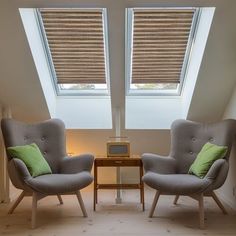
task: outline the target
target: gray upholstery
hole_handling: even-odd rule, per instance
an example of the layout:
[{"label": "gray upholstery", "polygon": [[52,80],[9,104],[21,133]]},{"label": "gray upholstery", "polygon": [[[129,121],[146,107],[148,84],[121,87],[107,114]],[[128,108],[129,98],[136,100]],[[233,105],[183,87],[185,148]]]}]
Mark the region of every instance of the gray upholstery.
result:
[{"label": "gray upholstery", "polygon": [[[224,183],[228,173],[229,165],[228,161],[233,141],[234,141],[236,128],[236,120],[225,120],[221,122],[212,124],[205,124],[184,120],[177,120],[172,124],[171,131],[171,150],[169,156],[165,157],[154,154],[146,153],[142,155],[142,159],[145,173],[142,180],[148,185],[156,190],[156,192],[149,215],[152,218],[160,195],[175,195],[174,204],[177,204],[180,195],[187,195],[198,201],[199,211],[199,225],[201,229],[205,229],[204,201],[204,197],[212,197],[224,214],[228,213],[213,190],[219,188]],[[223,159],[215,161],[204,178],[199,178],[196,176],[188,174],[188,170],[202,148],[206,142],[214,143],[214,144],[228,147],[228,151]]]},{"label": "gray upholstery", "polygon": [[34,191],[45,194],[49,195],[52,194],[56,195],[57,194],[61,194],[69,192],[74,192],[87,186],[91,183],[93,179],[88,171],[82,171],[82,172],[74,174],[51,174],[38,176],[37,178],[30,178],[26,180],[26,184],[31,187]]},{"label": "gray upholstery", "polygon": [[193,175],[183,174],[160,174],[152,172],[147,172],[143,178],[143,181],[147,183],[151,187],[155,189],[162,190],[160,191],[164,194],[176,194],[181,195],[182,193],[187,194],[199,193],[204,191],[212,182],[212,180],[208,179],[201,179]]},{"label": "gray upholstery", "polygon": [[[142,160],[144,165],[145,175],[143,176],[143,180],[146,184],[162,193],[173,194],[186,195],[204,193],[210,192],[220,187],[225,181],[228,171],[228,160],[235,134],[236,128],[236,120],[225,120],[219,123],[205,124],[184,120],[177,120],[172,124],[171,131],[171,150],[168,157],[162,157],[155,154],[146,153],[142,155]],[[189,167],[193,162],[203,146],[207,141],[219,145],[228,146],[228,151],[224,159],[216,161],[212,166],[203,180],[195,176],[188,174]]]},{"label": "gray upholstery", "polygon": [[53,119],[36,124],[31,125],[19,122],[12,119],[3,119],[1,123],[3,135],[6,147],[30,144],[35,143],[38,145],[43,155],[51,167],[53,174],[40,176],[33,178],[28,171],[25,165],[21,160],[13,158],[8,155],[8,167],[10,179],[15,187],[28,192],[36,192],[48,195],[55,194],[60,194],[79,190],[90,184],[94,180],[90,173],[92,168],[94,157],[90,154],[81,155],[73,158],[67,157],[65,145],[65,128],[63,122],[57,119]]}]

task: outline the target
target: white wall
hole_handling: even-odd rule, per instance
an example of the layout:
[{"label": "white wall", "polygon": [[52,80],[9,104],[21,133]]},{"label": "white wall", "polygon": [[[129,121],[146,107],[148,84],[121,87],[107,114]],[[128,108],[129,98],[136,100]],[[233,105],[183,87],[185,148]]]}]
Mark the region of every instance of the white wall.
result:
[{"label": "white wall", "polygon": [[[203,122],[216,122],[222,119],[224,112],[233,90],[236,78],[235,62],[235,56],[236,46],[235,41],[236,27],[230,26],[231,22],[235,21],[236,14],[235,13],[236,1],[225,1],[203,1],[211,6],[217,7],[215,9],[214,18],[212,22],[211,27],[204,54],[200,69],[198,73],[198,77],[194,91],[187,118],[193,120]],[[219,5],[215,2],[222,3],[222,5]]]},{"label": "white wall", "polygon": [[183,118],[187,118],[195,87],[198,77],[198,75],[202,61],[210,29],[214,14],[215,8],[211,7],[207,8],[203,8],[201,11],[201,16],[197,26],[197,30],[196,35],[197,35],[193,43],[193,45],[190,56],[190,61],[187,68],[185,82],[184,82],[182,98],[183,114]]},{"label": "white wall", "polygon": [[126,119],[125,124],[126,129],[170,129],[171,124],[173,120],[183,118],[181,102],[181,98],[172,97],[166,98],[158,98],[152,97],[154,98],[140,97],[131,97],[126,96]]},{"label": "white wall", "polygon": [[[236,142],[235,140],[233,147],[230,158],[229,165],[229,171],[228,176],[225,183],[218,191],[219,194],[222,199],[229,205],[236,210]],[[223,119],[231,118],[232,119],[236,119],[236,87],[235,85],[234,91],[230,100],[225,110],[224,114]]]},{"label": "white wall", "polygon": [[57,97],[56,106],[56,116],[64,121],[67,129],[112,129],[111,105],[110,97],[108,96],[106,97],[98,97],[100,98],[92,97],[77,97],[73,98],[67,97]]},{"label": "white wall", "polygon": [[51,117],[55,117],[56,107],[56,96],[55,91],[53,87],[53,83],[51,74],[49,68],[44,48],[42,43],[42,39],[38,29],[38,24],[36,18],[36,11],[33,9],[28,8],[30,9],[23,8],[25,9],[19,9],[21,17],[27,37],[28,41],[31,51],[35,64],[38,74],[39,79],[41,83],[42,88],[47,104],[49,112]]}]

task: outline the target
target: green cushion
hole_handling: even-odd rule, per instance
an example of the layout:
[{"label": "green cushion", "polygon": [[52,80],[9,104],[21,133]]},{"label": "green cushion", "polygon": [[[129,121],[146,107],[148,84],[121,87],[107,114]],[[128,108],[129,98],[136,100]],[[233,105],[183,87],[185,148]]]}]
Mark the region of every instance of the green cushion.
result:
[{"label": "green cushion", "polygon": [[38,175],[50,174],[52,173],[51,169],[47,162],[41,153],[38,147],[35,143],[31,143],[33,144],[21,146],[9,147],[8,146],[7,151],[11,157],[20,159],[24,162],[27,167],[29,171],[32,176],[33,177],[40,176]]},{"label": "green cushion", "polygon": [[198,155],[193,163],[190,168],[189,171],[190,174],[193,174],[201,178],[205,178],[203,177],[205,176],[212,165],[216,160],[224,158],[225,154],[226,156],[227,150],[228,148],[225,146],[218,146],[214,144],[210,143],[206,143],[202,148]]}]

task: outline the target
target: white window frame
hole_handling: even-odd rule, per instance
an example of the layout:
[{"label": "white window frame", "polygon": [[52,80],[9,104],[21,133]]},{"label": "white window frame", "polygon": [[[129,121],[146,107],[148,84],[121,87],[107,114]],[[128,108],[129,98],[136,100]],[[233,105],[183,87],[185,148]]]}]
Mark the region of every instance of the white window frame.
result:
[{"label": "white window frame", "polygon": [[[53,79],[53,83],[57,96],[109,96],[110,94],[110,76],[109,55],[108,34],[107,10],[106,8],[105,8],[81,8],[81,10],[102,10],[103,23],[104,39],[104,47],[105,65],[106,81],[107,89],[90,89],[88,90],[84,89],[78,90],[80,89],[71,89],[65,90],[67,89],[61,89],[59,84],[57,83],[57,79],[50,50],[46,34],[44,29],[43,22],[39,9],[36,9],[36,17],[38,24],[38,29],[39,29],[46,56],[48,65]],[[65,9],[69,9],[71,8],[67,8]]]},{"label": "white window frame", "polygon": [[[191,54],[192,49],[196,34],[195,34],[200,17],[201,13],[201,9],[196,7],[157,7],[147,8],[141,7],[139,8],[135,7],[133,8],[126,8],[125,31],[125,78],[126,96],[161,96],[159,97],[168,96],[181,96],[182,90],[185,80],[186,73],[190,62]],[[159,9],[194,9],[195,11],[192,24],[190,31],[189,38],[185,54],[182,68],[180,78],[180,82],[177,86],[177,90],[167,90],[161,89],[163,90],[154,89],[150,90],[146,89],[145,90],[139,89],[131,89],[130,86],[132,82],[131,80],[132,78],[131,74],[132,70],[132,64],[133,34],[132,36],[133,30],[133,9],[142,9],[146,10]]]}]

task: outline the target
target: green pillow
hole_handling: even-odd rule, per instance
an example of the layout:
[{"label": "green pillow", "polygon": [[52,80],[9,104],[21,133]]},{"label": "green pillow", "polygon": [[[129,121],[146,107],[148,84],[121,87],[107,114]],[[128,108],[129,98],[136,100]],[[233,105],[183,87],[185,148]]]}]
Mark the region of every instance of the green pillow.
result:
[{"label": "green pillow", "polygon": [[31,143],[33,144],[21,146],[9,147],[8,146],[7,151],[11,157],[16,158],[17,158],[23,161],[27,167],[32,177],[34,177],[45,174],[51,174],[52,172],[50,167],[45,159],[41,153],[38,147],[35,143]]},{"label": "green pillow", "polygon": [[193,174],[201,178],[205,178],[203,177],[205,176],[212,165],[216,160],[224,158],[225,154],[226,155],[228,148],[225,146],[218,146],[214,144],[210,143],[206,143],[202,148],[197,157],[193,163],[190,167],[189,172],[189,174]]}]

